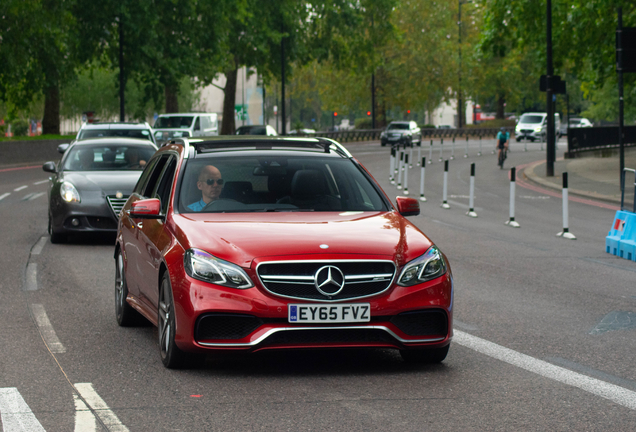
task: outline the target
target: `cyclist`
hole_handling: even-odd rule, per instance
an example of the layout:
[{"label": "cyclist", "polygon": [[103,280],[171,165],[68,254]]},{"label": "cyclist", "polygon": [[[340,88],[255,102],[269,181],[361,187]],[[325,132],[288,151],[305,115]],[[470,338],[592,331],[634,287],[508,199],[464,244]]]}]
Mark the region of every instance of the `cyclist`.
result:
[{"label": "cyclist", "polygon": [[508,149],[508,146],[510,135],[503,126],[498,133],[497,136],[498,159],[498,164],[500,167],[500,169],[503,169],[503,164],[506,157],[506,153]]}]

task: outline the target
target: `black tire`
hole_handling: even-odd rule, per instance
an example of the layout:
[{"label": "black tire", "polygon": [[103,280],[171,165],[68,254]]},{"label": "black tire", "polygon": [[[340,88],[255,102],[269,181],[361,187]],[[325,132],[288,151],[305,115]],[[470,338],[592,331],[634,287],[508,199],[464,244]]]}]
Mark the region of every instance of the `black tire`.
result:
[{"label": "black tire", "polygon": [[400,350],[400,353],[404,361],[409,363],[432,364],[440,363],[445,360],[449,350],[450,344],[444,347],[429,349],[414,349]]},{"label": "black tire", "polygon": [[521,140],[521,138],[516,138],[516,142],[520,142]]},{"label": "black tire", "polygon": [[498,165],[499,165],[502,170],[505,158],[505,152],[503,149],[498,152]]},{"label": "black tire", "polygon": [[66,234],[58,233],[54,232],[53,229],[52,224],[52,220],[50,215],[49,213],[48,226],[48,232],[50,236],[50,240],[52,244],[58,244],[65,243],[67,240],[67,236]]},{"label": "black tire", "polygon": [[122,252],[119,250],[116,259],[116,270],[115,293],[115,302],[116,320],[119,326],[124,327],[130,327],[140,325],[142,324],[144,319],[126,300],[128,293],[127,284],[125,274],[125,269]]},{"label": "black tire", "polygon": [[189,355],[179,349],[175,342],[175,335],[176,325],[174,313],[174,303],[169,274],[165,272],[161,281],[159,293],[158,316],[158,331],[161,359],[165,367],[171,369],[177,369],[185,366],[189,359]]}]

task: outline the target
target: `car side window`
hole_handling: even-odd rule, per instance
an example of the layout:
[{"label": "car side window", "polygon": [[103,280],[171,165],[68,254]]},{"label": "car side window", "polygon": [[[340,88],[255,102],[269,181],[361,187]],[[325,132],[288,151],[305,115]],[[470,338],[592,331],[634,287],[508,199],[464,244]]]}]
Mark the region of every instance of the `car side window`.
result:
[{"label": "car side window", "polygon": [[140,193],[143,197],[149,197],[155,189],[164,167],[169,157],[168,155],[162,155],[157,162],[153,168],[152,166],[152,171],[149,176],[148,181],[145,186]]},{"label": "car side window", "polygon": [[152,196],[152,198],[160,198],[162,213],[164,214],[167,212],[174,176],[176,169],[176,160],[173,156],[168,162],[167,165],[162,174],[157,187]]},{"label": "car side window", "polygon": [[139,179],[135,187],[134,192],[141,195],[141,191],[143,191],[150,175],[153,170],[154,165],[156,164],[159,158],[152,158],[148,163],[142,174]]},{"label": "car side window", "polygon": [[194,126],[193,130],[195,131],[199,131],[201,129],[200,124],[200,117],[197,116]]},{"label": "car side window", "polygon": [[203,130],[207,130],[207,129],[211,128],[211,122],[209,116],[202,116],[200,117],[201,121],[201,125]]}]

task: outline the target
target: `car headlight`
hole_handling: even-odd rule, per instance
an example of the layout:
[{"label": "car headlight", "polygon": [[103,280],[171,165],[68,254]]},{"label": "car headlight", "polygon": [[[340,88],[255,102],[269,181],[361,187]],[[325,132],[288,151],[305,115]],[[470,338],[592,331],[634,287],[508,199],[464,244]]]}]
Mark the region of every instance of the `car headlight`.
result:
[{"label": "car headlight", "polygon": [[542,131],[542,127],[536,127],[535,130],[535,132],[540,132]]},{"label": "car headlight", "polygon": [[207,252],[197,249],[190,249],[186,251],[184,261],[185,271],[189,276],[202,281],[238,289],[246,289],[254,286],[250,278],[239,266],[217,258]]},{"label": "car headlight", "polygon": [[80,197],[79,193],[73,184],[65,181],[60,185],[60,193],[63,200],[70,203],[73,202],[80,202]]},{"label": "car headlight", "polygon": [[440,251],[436,246],[431,246],[426,253],[406,264],[398,280],[398,285],[405,286],[410,286],[425,282],[440,277],[446,273],[447,267],[444,259]]}]

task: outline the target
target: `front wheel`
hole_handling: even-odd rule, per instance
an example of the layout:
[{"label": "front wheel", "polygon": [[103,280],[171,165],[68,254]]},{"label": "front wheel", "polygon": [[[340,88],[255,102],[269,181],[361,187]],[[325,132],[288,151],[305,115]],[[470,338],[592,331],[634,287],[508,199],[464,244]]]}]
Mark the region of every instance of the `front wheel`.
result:
[{"label": "front wheel", "polygon": [[54,232],[52,224],[52,219],[49,213],[48,226],[48,232],[50,236],[50,239],[51,243],[56,244],[65,243],[67,240],[67,235],[65,234],[58,233]]},{"label": "front wheel", "polygon": [[445,359],[448,353],[450,346],[450,344],[444,347],[429,349],[412,349],[400,350],[400,353],[404,361],[410,363],[432,364],[441,363]]},{"label": "front wheel", "polygon": [[175,338],[176,324],[174,312],[174,302],[169,275],[166,270],[163,276],[160,287],[158,311],[158,332],[161,358],[165,367],[171,369],[176,369],[184,366],[188,358],[187,354],[179,349],[175,342]]}]

